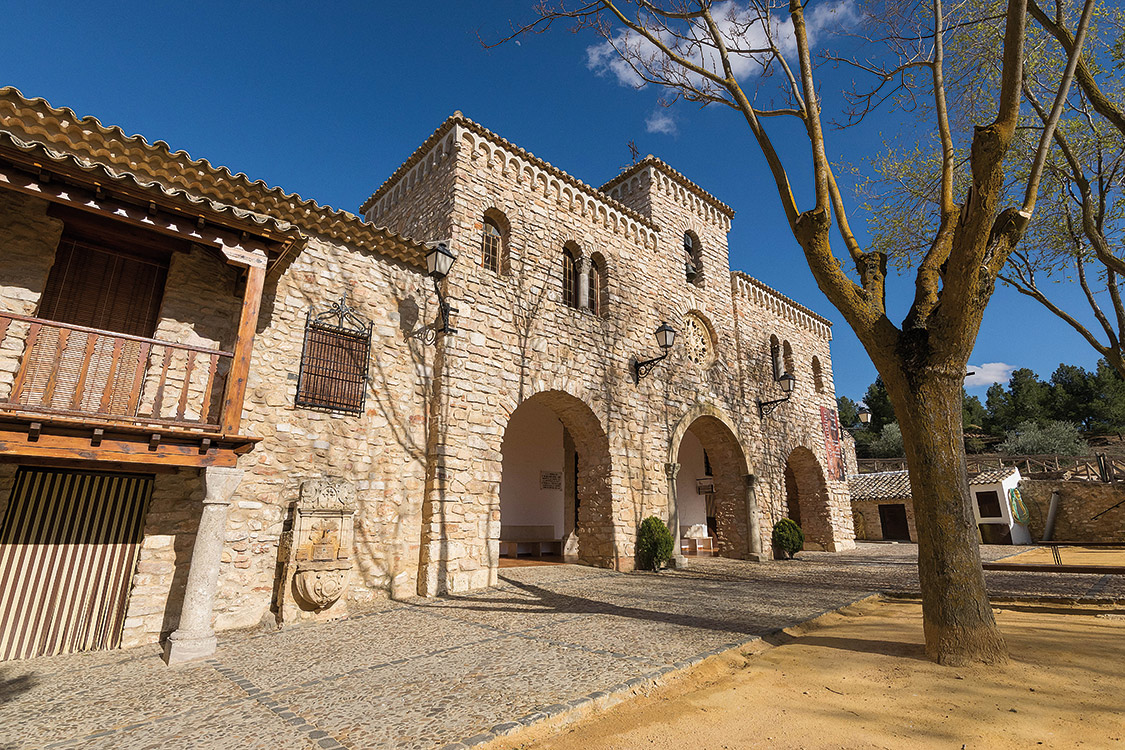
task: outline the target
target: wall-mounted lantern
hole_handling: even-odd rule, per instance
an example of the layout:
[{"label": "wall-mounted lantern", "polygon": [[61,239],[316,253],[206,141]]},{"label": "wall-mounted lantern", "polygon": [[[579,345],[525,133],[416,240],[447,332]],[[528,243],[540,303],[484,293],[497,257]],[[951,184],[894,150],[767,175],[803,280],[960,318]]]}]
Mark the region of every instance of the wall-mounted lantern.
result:
[{"label": "wall-mounted lantern", "polygon": [[662,351],[662,355],[646,360],[634,360],[633,365],[634,380],[636,384],[653,369],[658,363],[666,358],[674,343],[676,332],[667,322],[663,322],[656,330],[655,334],[658,344]]},{"label": "wall-mounted lantern", "polygon": [[866,425],[870,423],[871,419],[871,413],[869,409],[865,406],[858,409],[858,420],[862,425]]},{"label": "wall-mounted lantern", "polygon": [[785,396],[779,399],[764,402],[758,399],[757,403],[760,417],[763,418],[770,413],[779,405],[789,400],[791,396],[797,379],[791,373],[784,373],[776,380]]},{"label": "wall-mounted lantern", "polygon": [[441,290],[440,284],[448,275],[457,256],[451,252],[446,242],[442,241],[433,244],[425,255],[428,275],[433,281],[435,292],[438,298],[439,316],[435,321],[422,327],[409,335],[413,338],[421,339],[429,345],[435,342],[437,333],[453,334],[458,331],[450,326],[450,315],[458,312],[445,298]]}]

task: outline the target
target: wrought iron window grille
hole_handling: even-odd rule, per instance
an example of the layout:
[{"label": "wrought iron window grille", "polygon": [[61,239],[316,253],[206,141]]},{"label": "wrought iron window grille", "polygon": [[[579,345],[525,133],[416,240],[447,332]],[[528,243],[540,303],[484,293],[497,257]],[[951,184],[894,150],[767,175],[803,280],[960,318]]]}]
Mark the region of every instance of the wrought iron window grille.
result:
[{"label": "wrought iron window grille", "polygon": [[361,317],[347,304],[345,296],[338,300],[319,313],[312,308],[308,310],[295,402],[296,406],[359,414],[364,412],[371,341],[372,323]]}]

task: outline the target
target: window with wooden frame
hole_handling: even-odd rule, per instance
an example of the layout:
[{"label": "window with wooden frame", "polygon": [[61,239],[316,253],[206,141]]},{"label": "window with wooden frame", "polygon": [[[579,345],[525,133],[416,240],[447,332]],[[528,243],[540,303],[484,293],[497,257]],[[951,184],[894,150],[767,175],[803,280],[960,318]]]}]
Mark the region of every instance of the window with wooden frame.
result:
[{"label": "window with wooden frame", "polygon": [[151,258],[126,252],[119,249],[64,235],[59,247],[40,302],[38,317],[85,327],[143,337],[151,337],[155,330],[165,285],[168,264],[166,258]]},{"label": "window with wooden frame", "polygon": [[503,239],[501,231],[496,222],[486,216],[483,220],[482,239],[482,266],[486,269],[498,274],[501,269],[501,259],[503,251]]},{"label": "window with wooden frame", "polygon": [[296,406],[359,414],[364,411],[372,325],[363,320],[342,299],[326,311],[316,315],[311,308],[307,316],[296,398]]},{"label": "window with wooden frame", "polygon": [[588,270],[589,308],[594,315],[600,317],[606,317],[608,314],[606,264],[600,253],[595,253],[591,257]]},{"label": "window with wooden frame", "polygon": [[562,299],[567,306],[574,308],[579,307],[578,281],[579,277],[578,261],[577,254],[568,246],[562,253]]}]

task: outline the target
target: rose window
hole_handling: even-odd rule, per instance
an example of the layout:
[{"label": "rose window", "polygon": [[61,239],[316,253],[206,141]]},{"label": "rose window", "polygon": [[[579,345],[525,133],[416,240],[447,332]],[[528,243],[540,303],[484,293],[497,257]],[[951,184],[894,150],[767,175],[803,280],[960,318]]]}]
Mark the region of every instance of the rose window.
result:
[{"label": "rose window", "polygon": [[688,315],[684,321],[684,350],[689,360],[701,367],[708,367],[712,361],[712,343],[710,331],[706,324],[693,315]]}]

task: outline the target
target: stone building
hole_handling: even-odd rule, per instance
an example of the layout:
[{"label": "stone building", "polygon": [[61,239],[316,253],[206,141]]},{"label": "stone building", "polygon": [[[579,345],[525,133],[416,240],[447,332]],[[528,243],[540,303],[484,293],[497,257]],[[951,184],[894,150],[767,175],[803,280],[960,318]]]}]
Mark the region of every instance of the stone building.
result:
[{"label": "stone building", "polygon": [[[362,217],[307,200],[6,88],[0,97],[0,659],[165,641],[169,660],[196,658],[214,649],[214,631],[346,616],[380,598],[472,591],[496,583],[500,553],[556,552],[590,565],[631,570],[637,526],[651,514],[724,556],[752,559],[767,552],[774,521],[788,514],[803,524],[810,546],[832,551],[853,545],[852,519],[833,389],[829,322],[729,265],[727,241],[733,210],[657,158],[647,157],[596,189],[455,113],[361,206]],[[426,269],[445,247],[457,260],[440,281]],[[653,335],[665,322],[676,334],[665,351]]]}]

